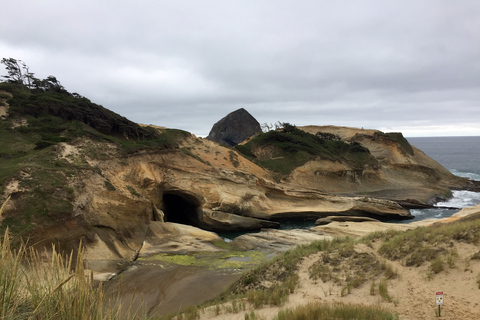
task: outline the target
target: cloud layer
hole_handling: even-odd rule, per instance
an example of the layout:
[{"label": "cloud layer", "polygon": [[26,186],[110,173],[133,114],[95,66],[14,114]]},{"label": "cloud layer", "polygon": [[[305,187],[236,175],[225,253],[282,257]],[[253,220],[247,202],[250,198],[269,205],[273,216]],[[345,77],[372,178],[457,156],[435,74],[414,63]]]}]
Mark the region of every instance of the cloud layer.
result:
[{"label": "cloud layer", "polygon": [[133,121],[183,129],[198,135],[207,135],[214,123],[230,112],[242,107],[246,109],[261,123],[288,122],[298,125],[339,125],[374,128],[386,131],[401,131],[408,136],[461,135],[480,135],[480,2],[472,1],[451,2],[446,0],[342,1],[265,1],[259,0],[145,1],[19,1],[3,3],[0,18],[1,37],[0,50],[3,56],[24,60],[39,78],[55,75],[68,90],[77,92]]}]

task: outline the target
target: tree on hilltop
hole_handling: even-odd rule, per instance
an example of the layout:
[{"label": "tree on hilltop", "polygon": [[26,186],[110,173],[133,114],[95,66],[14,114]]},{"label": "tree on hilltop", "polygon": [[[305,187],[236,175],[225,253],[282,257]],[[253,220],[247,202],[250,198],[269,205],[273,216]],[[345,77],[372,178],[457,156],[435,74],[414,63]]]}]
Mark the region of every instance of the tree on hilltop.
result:
[{"label": "tree on hilltop", "polygon": [[29,67],[22,60],[18,60],[13,58],[3,58],[0,62],[5,65],[8,74],[1,77],[5,78],[8,82],[26,85],[30,90],[35,80],[39,80],[34,78],[34,74],[29,71]]},{"label": "tree on hilltop", "polygon": [[18,84],[27,88],[30,90],[34,90],[46,92],[54,92],[58,93],[69,94],[67,90],[63,87],[58,79],[54,76],[50,75],[45,79],[41,80],[35,77],[34,78],[34,73],[29,72],[29,68],[24,61],[11,58],[3,58],[0,62],[5,65],[8,74],[1,76],[5,79],[10,83]]}]

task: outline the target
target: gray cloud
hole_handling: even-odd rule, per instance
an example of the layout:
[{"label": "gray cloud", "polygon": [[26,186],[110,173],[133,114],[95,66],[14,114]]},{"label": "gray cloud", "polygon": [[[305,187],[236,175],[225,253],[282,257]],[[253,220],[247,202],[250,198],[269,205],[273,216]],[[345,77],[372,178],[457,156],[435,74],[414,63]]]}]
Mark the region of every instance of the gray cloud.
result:
[{"label": "gray cloud", "polygon": [[330,124],[374,128],[387,131],[403,131],[405,135],[480,135],[480,44],[480,3],[472,1],[453,2],[444,0],[346,1],[255,1],[251,0],[237,1],[206,0],[202,1],[72,1],[48,0],[42,2],[30,0],[4,3],[0,15],[0,28],[5,31],[0,38],[0,51],[4,57],[23,59],[40,78],[54,74],[68,90],[77,92],[135,121],[183,129],[199,135],[206,135],[214,123],[231,111],[241,107],[245,108],[262,123],[280,121],[303,125],[313,124],[322,125]]}]

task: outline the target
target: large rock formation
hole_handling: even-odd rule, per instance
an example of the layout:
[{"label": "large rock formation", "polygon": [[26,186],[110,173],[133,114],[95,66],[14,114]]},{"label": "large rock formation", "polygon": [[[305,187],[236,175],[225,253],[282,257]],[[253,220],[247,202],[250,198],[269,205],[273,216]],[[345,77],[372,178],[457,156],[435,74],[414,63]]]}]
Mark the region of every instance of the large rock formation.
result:
[{"label": "large rock formation", "polygon": [[250,137],[261,132],[262,132],[260,125],[256,119],[249,113],[245,109],[241,108],[229,114],[214,124],[207,138],[212,141],[218,142],[222,145],[226,145],[233,146],[238,144]]}]

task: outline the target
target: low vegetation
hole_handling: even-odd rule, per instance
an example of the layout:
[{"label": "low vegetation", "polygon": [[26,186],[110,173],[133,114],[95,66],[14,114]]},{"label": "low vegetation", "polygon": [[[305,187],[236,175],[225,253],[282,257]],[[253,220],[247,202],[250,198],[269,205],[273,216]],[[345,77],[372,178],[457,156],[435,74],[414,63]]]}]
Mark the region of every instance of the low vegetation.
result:
[{"label": "low vegetation", "polygon": [[397,277],[397,272],[385,261],[381,262],[373,254],[362,252],[357,252],[354,247],[355,242],[351,239],[346,238],[344,242],[336,246],[330,248],[322,253],[321,257],[310,268],[310,276],[313,280],[320,279],[325,283],[329,281],[333,281],[333,283],[342,287],[341,297],[351,293],[352,290],[359,287],[371,279],[375,279],[382,277],[387,280]]},{"label": "low vegetation", "polygon": [[[318,135],[311,134],[297,128],[293,125],[284,122],[281,129],[275,130],[260,134],[243,145],[237,145],[235,148],[241,153],[255,162],[259,165],[282,175],[288,174],[295,168],[304,164],[308,161],[318,157],[330,160],[341,160],[347,162],[353,167],[363,168],[364,165],[376,165],[377,162],[367,149],[362,146],[357,142],[347,143],[341,140],[333,134],[327,134],[323,133]],[[268,156],[266,157],[259,155],[258,150],[268,150]]]},{"label": "low vegetation", "polygon": [[292,310],[283,310],[279,312],[275,319],[276,320],[293,320],[316,319],[337,319],[341,320],[354,319],[385,320],[392,320],[399,319],[397,315],[386,309],[379,306],[370,306],[350,304],[345,304],[339,303],[335,304],[315,303],[312,303],[300,306]]},{"label": "low vegetation", "polygon": [[431,270],[435,273],[442,271],[444,267],[444,262],[452,268],[455,264],[455,260],[457,255],[456,251],[452,249],[453,241],[463,242],[478,245],[480,242],[480,219],[463,221],[446,224],[439,224],[428,227],[422,227],[403,232],[393,231],[372,234],[362,240],[366,243],[379,240],[383,242],[377,251],[386,259],[403,261],[406,266],[420,266],[427,262],[433,263]]}]

